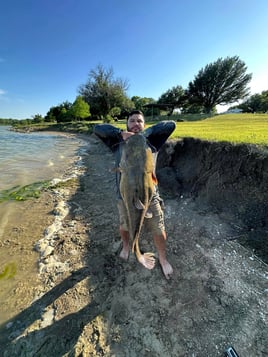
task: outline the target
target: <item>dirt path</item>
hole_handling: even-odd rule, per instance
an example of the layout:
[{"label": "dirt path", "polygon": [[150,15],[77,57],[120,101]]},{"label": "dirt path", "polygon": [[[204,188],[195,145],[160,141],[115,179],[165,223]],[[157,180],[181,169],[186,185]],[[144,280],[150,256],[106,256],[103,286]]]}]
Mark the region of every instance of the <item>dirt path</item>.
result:
[{"label": "dirt path", "polygon": [[[40,278],[40,285],[33,303],[31,293],[25,305],[13,319],[0,327],[0,356],[55,357],[101,356],[128,357],[187,356],[210,357],[223,356],[226,347],[233,345],[240,356],[266,356],[268,351],[267,320],[267,265],[235,241],[226,241],[230,234],[230,226],[218,214],[200,206],[193,198],[163,193],[165,200],[165,213],[168,236],[168,257],[174,269],[174,275],[171,281],[165,281],[158,263],[152,272],[142,267],[132,254],[126,264],[117,257],[120,246],[118,230],[118,216],[115,202],[114,177],[110,170],[113,166],[113,156],[106,147],[92,136],[88,154],[85,158],[86,171],[78,186],[70,188],[50,197],[56,207],[62,199],[67,200],[70,208],[67,215],[63,217],[62,224],[54,235],[53,250],[45,259],[53,259],[54,265],[44,263]],[[145,250],[154,249],[150,235],[145,229],[140,245]],[[18,292],[18,297],[31,290],[31,286],[26,286]],[[57,207],[55,216],[59,215]]]}]

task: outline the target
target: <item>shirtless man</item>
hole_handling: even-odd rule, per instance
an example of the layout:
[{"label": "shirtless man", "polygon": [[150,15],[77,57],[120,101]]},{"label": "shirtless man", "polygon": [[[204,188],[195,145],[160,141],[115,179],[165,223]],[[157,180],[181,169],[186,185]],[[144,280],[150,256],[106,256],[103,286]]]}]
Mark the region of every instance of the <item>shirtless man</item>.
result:
[{"label": "shirtless man", "polygon": [[[129,114],[127,124],[127,131],[122,131],[109,124],[100,124],[95,126],[94,132],[115,154],[117,168],[119,166],[121,155],[121,143],[132,135],[142,132],[146,138],[154,156],[156,164],[157,153],[162,146],[174,130],[176,125],[174,121],[162,121],[146,129],[145,128],[145,122],[143,112],[135,110]],[[166,255],[166,233],[164,223],[164,217],[161,205],[163,202],[159,195],[157,187],[150,206],[150,210],[153,214],[152,218],[148,219],[148,223],[151,231],[152,231],[154,243],[158,252],[160,265],[166,278],[169,279],[173,273],[173,269],[171,265],[167,260]],[[123,247],[120,256],[122,259],[127,260],[129,256],[130,246],[130,241],[127,223],[127,215],[125,207],[119,192],[120,173],[119,170],[116,174],[116,178],[118,199],[118,207],[120,219],[120,224],[119,229]]]}]

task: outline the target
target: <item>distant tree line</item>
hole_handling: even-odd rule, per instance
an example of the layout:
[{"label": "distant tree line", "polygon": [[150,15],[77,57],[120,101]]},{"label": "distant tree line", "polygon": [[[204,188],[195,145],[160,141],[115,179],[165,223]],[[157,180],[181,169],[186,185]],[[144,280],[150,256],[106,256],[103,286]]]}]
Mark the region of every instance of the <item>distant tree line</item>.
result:
[{"label": "distant tree line", "polygon": [[251,96],[240,104],[232,108],[237,108],[242,110],[243,112],[260,113],[268,113],[268,90],[264,91],[262,91],[261,94],[255,94]]},{"label": "distant tree line", "polygon": [[78,95],[73,103],[66,101],[58,105],[51,107],[44,117],[39,114],[34,115],[32,119],[28,119],[31,123],[54,122],[60,123],[63,122],[100,119],[107,123],[121,118],[125,118],[132,109],[139,109],[143,111],[145,116],[158,115],[164,112],[170,116],[176,108],[182,113],[216,113],[216,105],[228,105],[243,100],[242,104],[237,105],[232,108],[239,108],[246,112],[268,112],[268,91],[249,96],[249,90],[248,86],[252,78],[252,74],[248,74],[246,64],[237,56],[221,58],[203,67],[185,89],[179,85],[173,87],[164,92],[157,100],[149,97],[144,97],[134,96],[130,99],[127,94],[129,84],[126,79],[119,78],[115,78],[112,67],[107,69],[100,65],[90,71],[86,82],[79,87],[78,91]]},{"label": "distant tree line", "polygon": [[1,119],[0,117],[0,125],[10,126],[11,125],[15,122],[19,121],[18,120],[10,119]]},{"label": "distant tree line", "polygon": [[58,123],[74,121],[78,120],[82,120],[90,118],[90,109],[89,104],[85,102],[81,96],[77,96],[77,97],[73,103],[66,101],[56,106],[51,107],[44,118],[41,114],[36,114],[30,119],[19,120],[9,119],[0,119],[0,124],[6,125],[10,125],[18,123],[18,122],[23,125],[38,124],[46,122],[47,123]]}]

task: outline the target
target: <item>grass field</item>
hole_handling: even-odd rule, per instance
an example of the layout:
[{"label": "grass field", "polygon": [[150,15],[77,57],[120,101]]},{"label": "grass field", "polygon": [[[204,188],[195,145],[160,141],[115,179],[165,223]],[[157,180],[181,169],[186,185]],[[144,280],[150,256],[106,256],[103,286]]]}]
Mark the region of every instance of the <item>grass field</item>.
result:
[{"label": "grass field", "polygon": [[225,114],[223,115],[218,115],[204,120],[192,122],[177,122],[176,129],[172,136],[173,138],[190,137],[198,138],[211,141],[227,141],[233,143],[244,143],[262,145],[268,146],[268,114]]},{"label": "grass field", "polygon": [[[192,121],[176,122],[176,129],[173,133],[170,138],[181,138],[188,137],[197,138],[210,141],[227,141],[235,144],[240,143],[252,144],[268,146],[268,114],[221,114],[223,115],[218,115],[197,121]],[[115,126],[125,129],[126,125],[125,123],[116,123]],[[146,121],[148,127],[149,126],[157,122]]]}]

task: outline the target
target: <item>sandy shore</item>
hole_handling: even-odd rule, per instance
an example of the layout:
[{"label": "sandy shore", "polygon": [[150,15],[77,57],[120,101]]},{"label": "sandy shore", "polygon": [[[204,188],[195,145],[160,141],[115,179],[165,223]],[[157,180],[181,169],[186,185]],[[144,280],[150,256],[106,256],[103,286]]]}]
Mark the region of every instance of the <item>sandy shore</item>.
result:
[{"label": "sandy shore", "polygon": [[[54,246],[58,236],[63,228],[63,222],[70,210],[70,206],[68,201],[79,185],[79,177],[84,174],[85,168],[84,158],[87,153],[89,146],[89,137],[85,135],[77,135],[81,142],[78,156],[74,157],[72,163],[56,178],[51,181],[51,185],[63,184],[61,188],[50,189],[43,192],[40,198],[23,202],[13,203],[12,210],[6,214],[5,231],[0,242],[1,246],[1,254],[6,256],[5,260],[1,264],[5,266],[11,264],[16,265],[16,273],[13,279],[3,279],[0,286],[1,300],[1,305],[0,324],[12,318],[33,301],[39,298],[46,290],[46,282],[54,280],[54,277],[62,273],[68,273],[70,266],[65,262],[61,262],[58,257],[54,254]],[[54,132],[49,132],[50,135],[63,135],[71,138],[75,134],[70,134]],[[48,287],[53,287],[52,282]]]}]

